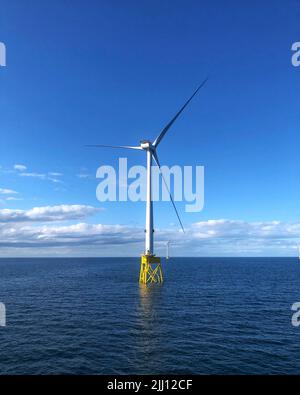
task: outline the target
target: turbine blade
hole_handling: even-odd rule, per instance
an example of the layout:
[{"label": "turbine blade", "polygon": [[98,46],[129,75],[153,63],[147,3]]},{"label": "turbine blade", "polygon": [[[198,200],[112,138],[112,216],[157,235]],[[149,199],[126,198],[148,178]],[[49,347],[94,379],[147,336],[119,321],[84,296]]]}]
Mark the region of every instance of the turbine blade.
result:
[{"label": "turbine blade", "polygon": [[168,192],[173,206],[177,216],[178,220],[183,231],[185,234],[185,231],[182,222],[180,218],[175,204],[173,198],[169,189],[166,181],[162,171],[161,168],[158,157],[156,151],[152,151],[152,155],[156,163],[159,168],[160,172],[162,176],[163,181]]},{"label": "turbine blade", "polygon": [[141,150],[142,148],[138,146],[119,146],[103,145],[84,145],[87,147],[102,147],[115,148],[132,149],[137,150]]},{"label": "turbine blade", "polygon": [[206,78],[196,90],[193,94],[187,101],[183,106],[173,118],[164,128],[159,135],[155,140],[153,143],[153,147],[157,147],[160,142],[169,129],[180,115],[190,102],[193,98],[198,92],[205,84],[207,82],[208,78]]}]

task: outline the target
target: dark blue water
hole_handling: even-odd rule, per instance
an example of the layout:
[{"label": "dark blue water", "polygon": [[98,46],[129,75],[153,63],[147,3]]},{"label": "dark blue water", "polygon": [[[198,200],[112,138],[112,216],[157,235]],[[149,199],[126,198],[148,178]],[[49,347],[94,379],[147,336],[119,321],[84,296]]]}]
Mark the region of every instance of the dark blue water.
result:
[{"label": "dark blue water", "polygon": [[0,302],[6,303],[7,315],[7,327],[0,327],[0,374],[165,374],[300,374],[300,327],[296,328],[291,325],[291,305],[300,299],[300,264],[297,259],[251,258],[175,258],[165,264],[165,284],[149,288],[140,287],[137,281],[139,268],[139,259],[86,258],[82,259],[0,259]]}]

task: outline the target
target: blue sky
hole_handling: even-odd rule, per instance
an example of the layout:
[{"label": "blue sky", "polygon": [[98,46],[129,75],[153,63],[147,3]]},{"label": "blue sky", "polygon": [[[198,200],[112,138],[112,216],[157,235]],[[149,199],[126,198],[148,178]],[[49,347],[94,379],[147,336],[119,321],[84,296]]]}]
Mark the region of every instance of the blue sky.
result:
[{"label": "blue sky", "polygon": [[[119,156],[128,157],[129,165],[144,164],[144,153],[87,149],[84,144],[137,144],[141,138],[154,139],[199,83],[208,75],[210,80],[161,143],[159,153],[162,164],[205,165],[205,207],[201,213],[184,213],[184,202],[177,204],[189,237],[180,245],[179,229],[170,202],[155,203],[155,219],[159,252],[167,238],[174,239],[174,254],[183,255],[294,255],[296,242],[300,238],[299,123],[300,68],[291,66],[291,44],[300,40],[299,24],[300,6],[298,0],[278,1],[127,1],[73,1],[1,0],[0,39],[7,46],[7,67],[0,68],[0,206],[2,234],[1,255],[116,255],[116,244],[120,255],[136,255],[143,247],[144,203],[99,203],[95,194],[98,181],[95,177],[97,168],[104,164],[116,165]],[[70,229],[80,238],[91,231],[91,238],[73,247],[69,233]],[[14,223],[9,216],[16,218],[17,209],[30,214]],[[39,207],[42,217],[32,219],[32,209]],[[59,210],[68,217],[56,217]],[[14,168],[15,164],[24,165],[26,169]],[[45,211],[55,218],[44,218]],[[265,226],[271,226],[273,231],[265,231]],[[49,239],[49,244],[35,241]],[[10,235],[15,228],[15,239]]]}]

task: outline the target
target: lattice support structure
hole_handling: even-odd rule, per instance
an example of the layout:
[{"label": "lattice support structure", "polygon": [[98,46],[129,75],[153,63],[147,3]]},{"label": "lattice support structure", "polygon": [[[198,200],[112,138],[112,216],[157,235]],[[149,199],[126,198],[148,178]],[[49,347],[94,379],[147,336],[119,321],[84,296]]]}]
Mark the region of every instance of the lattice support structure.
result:
[{"label": "lattice support structure", "polygon": [[161,262],[160,258],[153,255],[143,255],[141,256],[141,260],[140,273],[139,282],[144,284],[155,283],[162,283],[163,281],[163,275],[161,266]]}]

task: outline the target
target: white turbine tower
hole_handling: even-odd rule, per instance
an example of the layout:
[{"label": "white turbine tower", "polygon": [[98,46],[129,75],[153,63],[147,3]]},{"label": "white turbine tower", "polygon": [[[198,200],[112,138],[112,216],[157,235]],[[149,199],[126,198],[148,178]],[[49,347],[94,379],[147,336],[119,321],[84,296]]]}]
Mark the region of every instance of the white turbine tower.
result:
[{"label": "white turbine tower", "polygon": [[175,210],[178,220],[184,233],[184,229],[174,202],[166,181],[162,172],[160,162],[157,153],[157,148],[167,132],[193,98],[204,85],[208,81],[205,79],[183,106],[163,129],[157,138],[152,143],[148,140],[141,140],[139,146],[123,146],[101,145],[88,145],[88,147],[103,147],[128,149],[137,150],[145,150],[147,157],[147,182],[146,215],[145,238],[145,250],[141,260],[140,278],[140,282],[145,284],[153,282],[156,283],[161,283],[163,280],[162,270],[161,269],[160,258],[155,256],[153,242],[153,234],[154,230],[153,223],[153,212],[152,189],[152,183],[151,179],[152,173],[151,168],[153,159],[159,168],[165,185],[170,196],[170,199]]}]

